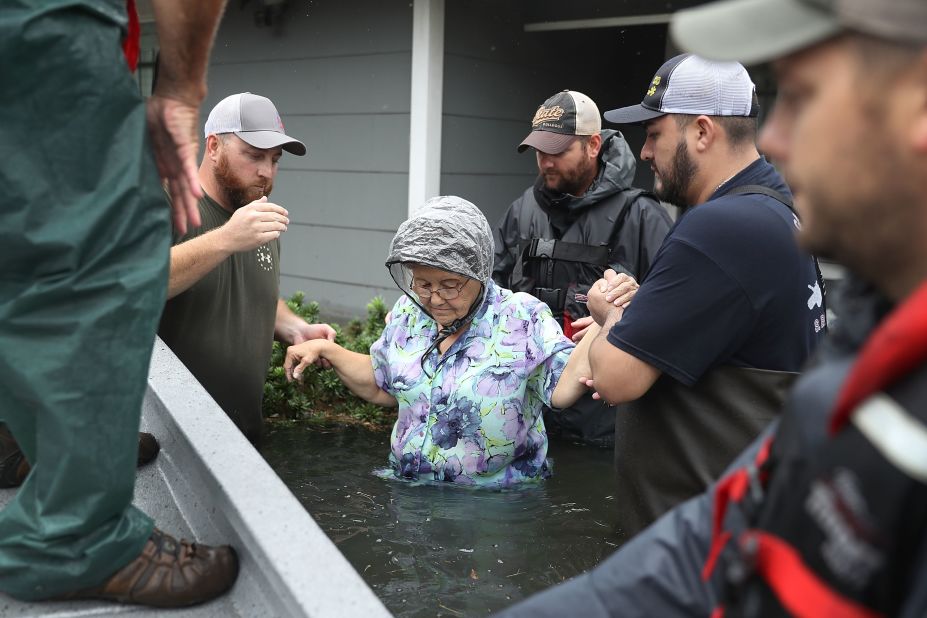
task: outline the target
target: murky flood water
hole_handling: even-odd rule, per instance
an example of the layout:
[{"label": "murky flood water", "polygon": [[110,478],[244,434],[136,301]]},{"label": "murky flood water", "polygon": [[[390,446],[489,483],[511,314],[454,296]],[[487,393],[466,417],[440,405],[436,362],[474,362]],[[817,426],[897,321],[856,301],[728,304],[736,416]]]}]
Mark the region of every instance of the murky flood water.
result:
[{"label": "murky flood water", "polygon": [[549,452],[554,462],[554,477],[536,486],[506,491],[477,490],[437,485],[414,485],[398,480],[383,480],[372,473],[386,465],[389,435],[358,430],[324,430],[304,428],[273,430],[262,454],[383,602],[397,616],[476,616],[489,614],[596,565],[616,548],[611,451],[553,441]]}]

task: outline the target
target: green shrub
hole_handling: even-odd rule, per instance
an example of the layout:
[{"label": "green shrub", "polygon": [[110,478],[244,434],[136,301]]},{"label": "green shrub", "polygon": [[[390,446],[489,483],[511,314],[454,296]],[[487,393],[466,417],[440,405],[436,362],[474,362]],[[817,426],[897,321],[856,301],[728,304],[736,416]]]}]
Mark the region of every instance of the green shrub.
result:
[{"label": "green shrub", "polygon": [[[283,367],[286,346],[274,341],[271,362],[264,387],[263,411],[265,419],[280,420],[315,420],[364,424],[369,426],[388,427],[395,418],[395,411],[368,403],[352,394],[341,382],[334,371],[311,366],[304,372],[302,382],[287,382]],[[354,319],[343,327],[337,324],[331,324],[337,334],[335,341],[347,349],[365,354],[369,353],[370,346],[379,338],[384,326],[387,308],[382,298],[376,297],[367,304],[367,316],[365,320]],[[317,302],[306,302],[302,292],[297,292],[286,302],[290,309],[309,323],[319,323],[319,306]]]}]

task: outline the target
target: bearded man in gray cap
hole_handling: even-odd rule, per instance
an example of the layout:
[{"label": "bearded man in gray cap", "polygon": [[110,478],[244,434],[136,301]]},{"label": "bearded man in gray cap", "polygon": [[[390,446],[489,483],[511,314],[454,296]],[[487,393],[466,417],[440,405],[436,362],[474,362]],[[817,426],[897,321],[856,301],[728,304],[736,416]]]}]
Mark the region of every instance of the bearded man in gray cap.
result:
[{"label": "bearded man in gray cap", "polygon": [[819,353],[817,362],[795,385],[780,425],[750,447],[712,490],[672,511],[592,572],[516,606],[506,616],[553,616],[568,613],[589,616],[894,616],[927,616],[927,321],[927,4],[920,0],[735,0],[679,13],[671,25],[677,43],[698,53],[753,62],[772,60],[779,84],[779,101],[761,135],[760,146],[781,163],[794,191],[796,208],[804,217],[798,240],[807,248],[845,264],[851,273],[844,291],[846,309]]},{"label": "bearded man in gray cap", "polygon": [[212,109],[205,126],[206,149],[198,174],[205,194],[198,204],[203,226],[176,237],[171,253],[168,299],[158,333],[242,431],[256,445],[261,440],[263,387],[274,337],[289,345],[317,338],[334,339],[335,331],[327,324],[309,324],[293,313],[279,297],[280,235],[288,228],[288,211],[281,206],[268,201],[283,151],[300,156],[306,154],[306,145],[284,133],[284,126],[271,100],[248,92],[227,96]]},{"label": "bearded man in gray cap", "polygon": [[[597,105],[583,93],[566,90],[551,96],[537,110],[532,121],[532,131],[517,148],[520,153],[532,148],[536,156],[539,175],[535,183],[512,203],[494,231],[496,247],[492,278],[503,287],[532,294],[549,305],[567,336],[579,341],[592,321],[583,296],[609,267],[639,280],[645,276],[672,223],[667,212],[652,194],[632,187],[637,162],[621,132],[601,129],[601,117]],[[614,414],[589,394],[567,409],[544,411],[549,433],[600,446],[612,446],[615,422]]]}]

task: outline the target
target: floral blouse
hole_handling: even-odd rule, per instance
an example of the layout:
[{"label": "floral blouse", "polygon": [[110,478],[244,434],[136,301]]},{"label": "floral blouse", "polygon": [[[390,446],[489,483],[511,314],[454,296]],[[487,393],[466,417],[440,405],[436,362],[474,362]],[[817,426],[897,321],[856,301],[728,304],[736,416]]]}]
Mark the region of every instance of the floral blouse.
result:
[{"label": "floral blouse", "polygon": [[438,324],[405,296],[399,299],[392,310],[392,319],[370,351],[377,385],[398,399],[398,418],[392,431],[390,460],[395,476],[411,479],[446,481],[470,485],[504,487],[551,475],[547,458],[548,440],[542,416],[543,405],[550,405],[552,393],[573,349],[573,343],[565,337],[547,305],[529,295],[500,288],[490,281],[484,301],[468,328],[442,356],[434,349],[424,363],[427,373],[422,370],[421,357],[438,335]]}]

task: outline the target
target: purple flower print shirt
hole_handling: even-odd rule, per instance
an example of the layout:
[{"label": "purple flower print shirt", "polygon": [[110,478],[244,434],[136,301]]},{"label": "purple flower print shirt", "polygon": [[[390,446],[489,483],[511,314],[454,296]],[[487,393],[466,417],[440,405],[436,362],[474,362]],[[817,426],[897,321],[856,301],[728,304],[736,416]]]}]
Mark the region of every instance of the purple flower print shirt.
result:
[{"label": "purple flower print shirt", "polygon": [[542,416],[543,405],[550,405],[552,393],[573,349],[573,343],[565,337],[547,305],[529,295],[500,288],[490,281],[484,301],[468,328],[443,356],[434,350],[424,363],[427,373],[421,369],[421,356],[438,335],[438,324],[404,296],[393,307],[391,320],[370,351],[377,384],[397,399],[399,405],[398,418],[392,431],[390,461],[396,475],[402,478],[454,482],[468,485],[504,487],[550,476],[547,458],[548,440]]}]

